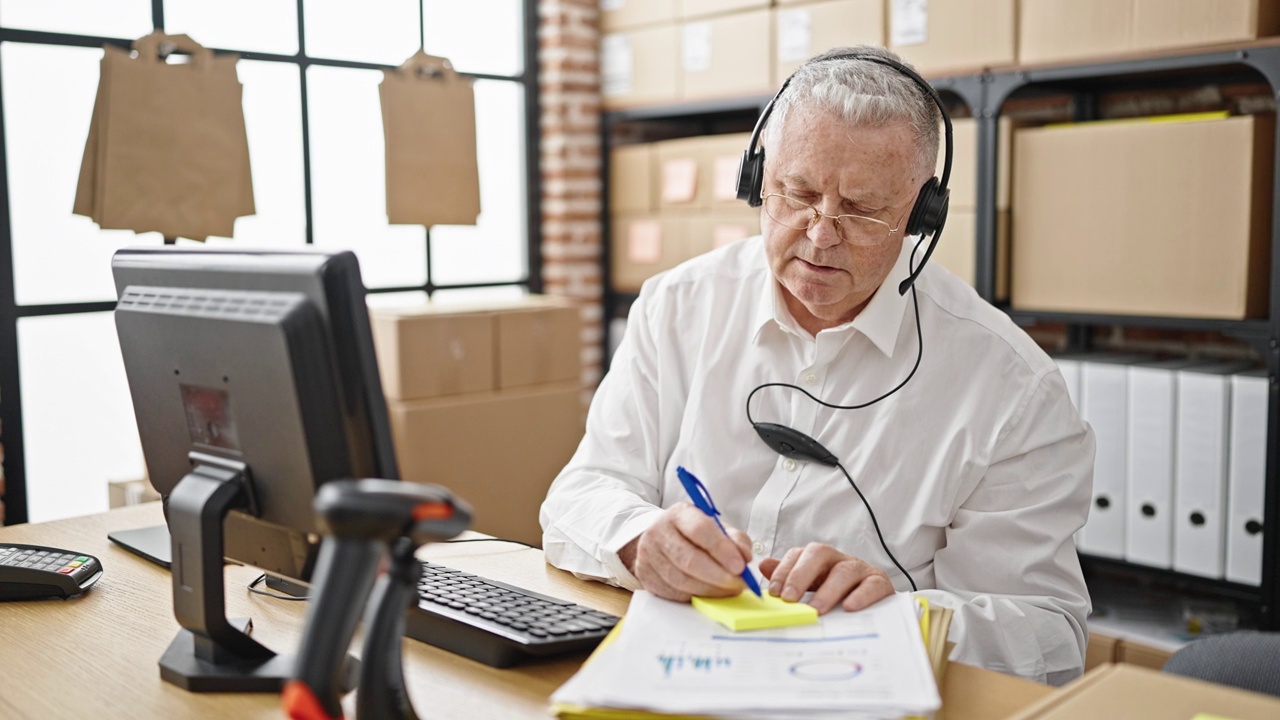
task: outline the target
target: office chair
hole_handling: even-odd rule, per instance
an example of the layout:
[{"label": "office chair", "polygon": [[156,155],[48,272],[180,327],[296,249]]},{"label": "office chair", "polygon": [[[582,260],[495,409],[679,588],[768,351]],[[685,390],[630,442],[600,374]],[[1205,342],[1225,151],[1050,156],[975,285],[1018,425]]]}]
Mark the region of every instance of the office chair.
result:
[{"label": "office chair", "polygon": [[1280,632],[1238,631],[1196,640],[1174,653],[1163,667],[1163,672],[1184,676],[1280,697]]}]

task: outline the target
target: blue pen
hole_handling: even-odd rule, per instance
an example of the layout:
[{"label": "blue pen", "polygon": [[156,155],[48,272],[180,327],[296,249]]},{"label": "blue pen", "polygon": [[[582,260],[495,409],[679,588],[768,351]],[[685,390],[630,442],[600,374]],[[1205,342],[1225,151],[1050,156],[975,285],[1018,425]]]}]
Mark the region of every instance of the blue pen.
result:
[{"label": "blue pen", "polygon": [[[697,508],[713,519],[722,532],[728,537],[728,533],[719,519],[720,514],[703,483],[696,477],[681,466],[677,466],[677,474],[683,486]],[[741,572],[741,577],[749,589],[758,597],[762,597],[762,591],[749,566]]]}]

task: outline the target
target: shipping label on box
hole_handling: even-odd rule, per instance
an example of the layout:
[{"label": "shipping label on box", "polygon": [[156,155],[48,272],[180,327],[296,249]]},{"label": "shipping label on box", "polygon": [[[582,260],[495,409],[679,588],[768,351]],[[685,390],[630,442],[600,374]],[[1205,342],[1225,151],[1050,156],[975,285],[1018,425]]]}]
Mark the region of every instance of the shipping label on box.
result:
[{"label": "shipping label on box", "polygon": [[897,22],[891,6],[890,19],[890,47],[923,74],[952,74],[958,72],[971,73],[974,69],[1013,64],[1016,59],[1016,0],[927,0],[923,32],[921,31],[920,11],[915,4],[905,4]]},{"label": "shipping label on box", "polygon": [[692,203],[696,198],[698,187],[698,165],[696,159],[691,157],[665,158],[661,163],[661,205],[676,205]]},{"label": "shipping label on box", "polygon": [[622,33],[604,35],[601,40],[601,84],[602,94],[606,96],[620,96],[630,94],[632,90],[632,56],[630,36]]},{"label": "shipping label on box", "polygon": [[613,216],[611,226],[611,284],[615,290],[626,292],[637,292],[643,282],[653,275],[673,267],[685,259],[684,225],[673,218],[647,214],[619,214]]},{"label": "shipping label on box", "polygon": [[619,33],[603,35],[601,39],[601,89],[603,105],[609,109],[652,103],[669,102],[678,99],[679,82],[677,25],[662,25]]},{"label": "shipping label on box", "polygon": [[723,208],[735,208],[746,205],[736,197],[738,166],[749,141],[750,133],[736,133],[723,135],[701,136],[664,141],[653,145],[658,177],[653,193],[658,199],[657,207],[660,211]]},{"label": "shipping label on box", "polygon": [[928,9],[928,0],[890,0],[890,41],[893,46],[898,47],[923,44],[928,41],[928,28],[929,24]]},{"label": "shipping label on box", "polygon": [[774,72],[775,82],[779,83],[812,57],[834,48],[865,44],[879,46],[885,45],[884,8],[882,0],[830,0],[792,8],[781,8],[775,11],[776,38]]},{"label": "shipping label on box", "polygon": [[797,61],[802,62],[812,56],[812,12],[807,8],[778,10],[775,17],[777,40],[776,48],[779,63]]},{"label": "shipping label on box", "polygon": [[714,17],[704,21],[685,24],[683,32],[680,91],[685,100],[738,96],[754,93],[765,93],[772,89],[772,11],[767,9]]}]

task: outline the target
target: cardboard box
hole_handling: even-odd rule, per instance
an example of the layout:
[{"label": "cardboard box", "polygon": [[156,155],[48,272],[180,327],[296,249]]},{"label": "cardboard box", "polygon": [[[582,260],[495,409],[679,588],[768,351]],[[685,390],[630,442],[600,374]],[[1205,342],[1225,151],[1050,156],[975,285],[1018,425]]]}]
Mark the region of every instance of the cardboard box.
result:
[{"label": "cardboard box", "polygon": [[[976,283],[976,211],[951,208],[948,212],[946,224],[930,262],[937,262],[971,285]],[[1009,273],[1009,237],[1010,213],[1005,210],[997,211],[996,261],[994,299],[1000,301],[1008,298]]]},{"label": "cardboard box", "polygon": [[147,479],[142,478],[127,480],[113,480],[108,482],[108,497],[110,509],[141,504],[147,502],[157,501],[162,499],[161,495],[151,485]]},{"label": "cardboard box", "polygon": [[938,76],[961,73],[972,73],[975,69],[1012,64],[1016,58],[1016,26],[1015,0],[931,0],[927,2],[903,3],[891,1],[888,22],[889,46],[923,74]]},{"label": "cardboard box", "polygon": [[1018,57],[1020,63],[1041,63],[1110,55],[1126,52],[1132,49],[1133,9],[1131,0],[1021,0],[1018,19]]},{"label": "cardboard box", "polygon": [[1186,720],[1202,713],[1237,720],[1263,720],[1280,716],[1280,699],[1229,687],[1158,672],[1129,664],[1103,665],[1012,716],[1007,720],[1091,720],[1097,718],[1124,718],[1128,720]]},{"label": "cardboard box", "polygon": [[1118,646],[1121,641],[1115,637],[1090,631],[1086,652],[1084,669],[1087,672],[1100,665],[1117,662],[1117,656]]},{"label": "cardboard box", "polygon": [[731,212],[723,211],[705,214],[701,213],[686,220],[686,228],[684,233],[686,240],[686,259],[694,257],[745,238],[760,234],[759,208],[751,208],[743,202],[741,210]]},{"label": "cardboard box", "polygon": [[1277,34],[1280,30],[1280,6],[1272,0],[1133,0],[1133,49],[1140,52],[1198,45],[1240,42]]},{"label": "cardboard box", "polygon": [[739,164],[749,141],[750,133],[729,134],[693,137],[654,143],[653,195],[659,211],[721,209],[736,209],[747,206],[745,202],[737,199],[736,192]]},{"label": "cardboard box", "polygon": [[1203,121],[1186,120],[1101,122],[1015,131],[1013,159],[1012,301],[1018,309],[1237,319],[1266,315],[1268,297],[1274,117],[1243,116]]},{"label": "cardboard box", "polygon": [[581,312],[576,306],[565,304],[539,304],[500,312],[495,315],[497,374],[495,387],[500,390],[524,386],[577,380],[581,374],[582,327]]},{"label": "cardboard box", "polygon": [[615,290],[625,292],[638,292],[643,282],[656,273],[672,268],[684,260],[686,255],[685,223],[681,220],[649,214],[635,215],[616,215],[612,218],[611,239],[611,255],[612,285]]},{"label": "cardboard box", "polygon": [[[976,209],[978,141],[978,121],[973,118],[961,118],[952,120],[954,151],[952,173],[949,182],[950,195],[949,206],[951,211]],[[1003,117],[998,120],[997,137],[997,171],[996,210],[1007,210],[1009,206],[1012,124],[1009,118]],[[944,148],[939,148],[936,175],[941,178],[944,160]]]},{"label": "cardboard box", "polygon": [[684,23],[680,32],[680,97],[686,100],[733,97],[755,94],[767,94],[773,90],[772,67],[772,11],[764,9]]},{"label": "cardboard box", "polygon": [[1004,718],[1056,692],[1055,688],[1008,674],[987,671],[959,662],[949,662],[939,689],[945,701],[945,708],[937,714],[938,720],[966,718]]},{"label": "cardboard box", "polygon": [[1019,62],[1038,63],[1088,59],[1137,52],[1160,51],[1183,47],[1246,41],[1280,33],[1280,8],[1273,2],[1254,0],[1021,0],[1019,16]]},{"label": "cardboard box", "polygon": [[793,7],[777,8],[774,12],[775,42],[774,80],[778,85],[810,58],[836,47],[864,44],[883,46],[885,42],[885,6],[883,0],[832,0]]},{"label": "cardboard box", "polygon": [[578,381],[518,389],[415,401],[388,401],[388,407],[401,473],[404,480],[444,485],[473,507],[472,529],[498,536],[541,545],[538,511],[551,482],[571,457],[584,433],[584,413]]},{"label": "cardboard box", "polygon": [[678,4],[677,12],[680,19],[690,19],[756,9],[767,8],[772,4],[771,0],[677,0]]},{"label": "cardboard box", "polygon": [[405,308],[379,308],[370,311],[371,328],[385,395],[389,399],[408,400],[490,390],[494,388],[495,369],[493,317],[490,313],[461,310],[453,307],[424,304]]},{"label": "cardboard box", "polygon": [[654,170],[655,161],[653,144],[636,144],[614,148],[610,154],[610,187],[609,200],[611,212],[650,212],[656,209]]},{"label": "cardboard box", "polygon": [[675,101],[680,98],[679,43],[680,25],[663,25],[654,27],[602,35],[601,41],[601,86],[602,104],[607,109]]},{"label": "cardboard box", "polygon": [[604,33],[632,29],[649,25],[673,22],[677,17],[677,0],[600,0],[600,28]]}]

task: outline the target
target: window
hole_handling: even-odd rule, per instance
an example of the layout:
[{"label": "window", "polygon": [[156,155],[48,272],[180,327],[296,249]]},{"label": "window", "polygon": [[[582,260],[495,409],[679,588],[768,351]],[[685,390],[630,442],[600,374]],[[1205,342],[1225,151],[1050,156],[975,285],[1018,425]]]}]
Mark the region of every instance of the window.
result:
[{"label": "window", "polygon": [[[142,476],[143,463],[111,313],[115,298],[109,258],[118,247],[162,244],[158,234],[101,229],[71,209],[98,82],[103,42],[123,46],[157,27],[187,35],[209,48],[238,53],[257,214],[236,220],[234,238],[210,238],[208,243],[244,247],[350,249],[358,254],[372,306],[405,303],[427,296],[446,302],[484,296],[504,297],[538,290],[537,186],[530,132],[536,132],[536,65],[528,25],[537,19],[534,0],[372,0],[359,4],[323,0],[140,0],[39,2],[0,0],[0,110],[7,205],[0,204],[0,437],[5,446],[6,521],[47,520],[107,509],[107,481]],[[384,201],[384,148],[377,88],[383,68],[397,66],[418,49],[450,59],[457,71],[474,76],[482,211],[477,226],[418,227],[387,224]]]}]

